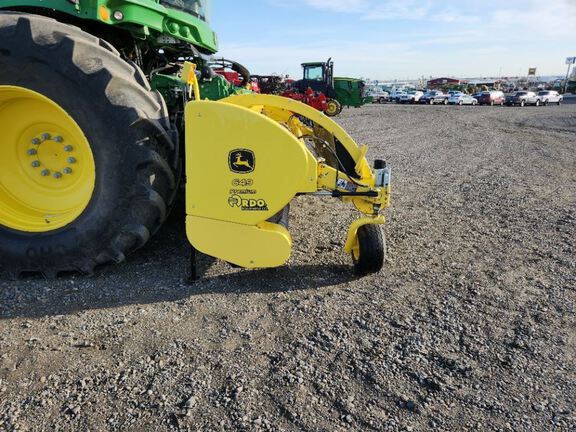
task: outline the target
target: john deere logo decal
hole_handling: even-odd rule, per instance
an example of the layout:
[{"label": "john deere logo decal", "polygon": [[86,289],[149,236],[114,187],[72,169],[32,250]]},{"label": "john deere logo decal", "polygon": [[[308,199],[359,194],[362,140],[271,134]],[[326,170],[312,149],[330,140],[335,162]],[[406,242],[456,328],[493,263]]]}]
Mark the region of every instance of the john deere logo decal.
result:
[{"label": "john deere logo decal", "polygon": [[229,157],[229,166],[231,171],[237,173],[244,174],[253,172],[255,169],[255,157],[254,153],[250,150],[244,149],[237,149],[230,152]]}]

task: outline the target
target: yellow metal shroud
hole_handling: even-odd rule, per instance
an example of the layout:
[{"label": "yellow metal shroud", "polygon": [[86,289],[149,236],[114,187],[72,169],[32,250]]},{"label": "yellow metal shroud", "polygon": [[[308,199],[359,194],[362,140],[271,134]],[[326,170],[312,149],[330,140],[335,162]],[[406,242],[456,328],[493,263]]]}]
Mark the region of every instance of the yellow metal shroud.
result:
[{"label": "yellow metal shroud", "polygon": [[[277,96],[249,94],[234,96],[219,102],[197,101],[188,103],[186,109],[186,175],[187,236],[192,245],[201,252],[246,268],[276,267],[285,263],[290,256],[292,244],[291,236],[285,227],[268,221],[300,194],[315,194],[323,190],[355,205],[358,210],[367,216],[355,222],[349,230],[345,251],[350,252],[356,239],[357,230],[361,225],[385,222],[379,212],[390,204],[390,186],[375,187],[375,176],[366,160],[367,146],[357,146],[353,140],[340,126],[318,111],[297,101]],[[353,172],[344,172],[335,160],[339,158],[334,150],[337,141],[353,161]]]}]

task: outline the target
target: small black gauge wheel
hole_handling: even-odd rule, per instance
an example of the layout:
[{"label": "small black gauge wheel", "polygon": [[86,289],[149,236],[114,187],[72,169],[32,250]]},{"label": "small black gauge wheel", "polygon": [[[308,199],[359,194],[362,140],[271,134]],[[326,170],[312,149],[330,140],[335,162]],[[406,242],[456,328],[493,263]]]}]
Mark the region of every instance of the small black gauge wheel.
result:
[{"label": "small black gauge wheel", "polygon": [[370,274],[379,272],[383,266],[386,254],[386,245],[385,238],[380,226],[375,224],[369,224],[359,227],[357,234],[357,241],[352,251],[352,256],[354,264],[355,273],[360,276],[364,276]]}]

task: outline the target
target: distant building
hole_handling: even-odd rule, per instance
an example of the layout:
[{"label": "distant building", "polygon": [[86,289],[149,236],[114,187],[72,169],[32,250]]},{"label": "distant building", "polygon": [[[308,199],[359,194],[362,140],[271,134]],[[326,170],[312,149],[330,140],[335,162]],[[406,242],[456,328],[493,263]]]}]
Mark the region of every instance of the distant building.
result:
[{"label": "distant building", "polygon": [[452,78],[437,78],[431,80],[427,82],[427,87],[430,88],[435,88],[442,87],[448,85],[459,85],[465,83],[464,81],[458,79]]},{"label": "distant building", "polygon": [[502,86],[503,87],[505,83],[503,79],[492,79],[486,78],[488,79],[473,79],[469,81],[468,80],[468,84],[476,87],[484,87],[484,86],[490,89],[502,90]]}]

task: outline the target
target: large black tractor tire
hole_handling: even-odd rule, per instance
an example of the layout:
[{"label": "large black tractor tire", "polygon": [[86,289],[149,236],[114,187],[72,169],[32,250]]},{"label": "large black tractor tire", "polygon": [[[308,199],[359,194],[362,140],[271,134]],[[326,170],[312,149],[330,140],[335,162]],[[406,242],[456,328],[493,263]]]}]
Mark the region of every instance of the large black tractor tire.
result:
[{"label": "large black tractor tire", "polygon": [[380,226],[373,224],[364,225],[359,228],[357,233],[359,246],[359,257],[353,253],[353,258],[355,273],[360,276],[364,276],[370,274],[379,272],[382,269],[386,255],[386,242]]},{"label": "large black tractor tire", "polygon": [[95,184],[89,203],[79,217],[60,229],[38,233],[19,231],[0,225],[0,273],[15,278],[25,272],[39,273],[49,278],[56,277],[60,271],[78,271],[89,274],[97,265],[123,261],[127,254],[143,246],[164,222],[175,196],[179,181],[180,163],[178,152],[177,133],[171,128],[165,103],[160,94],[152,91],[143,73],[135,64],[123,60],[116,49],[108,43],[77,28],[45,17],[22,13],[0,12],[0,86],[18,86],[37,92],[56,103],[74,119],[89,143],[95,166]]}]

